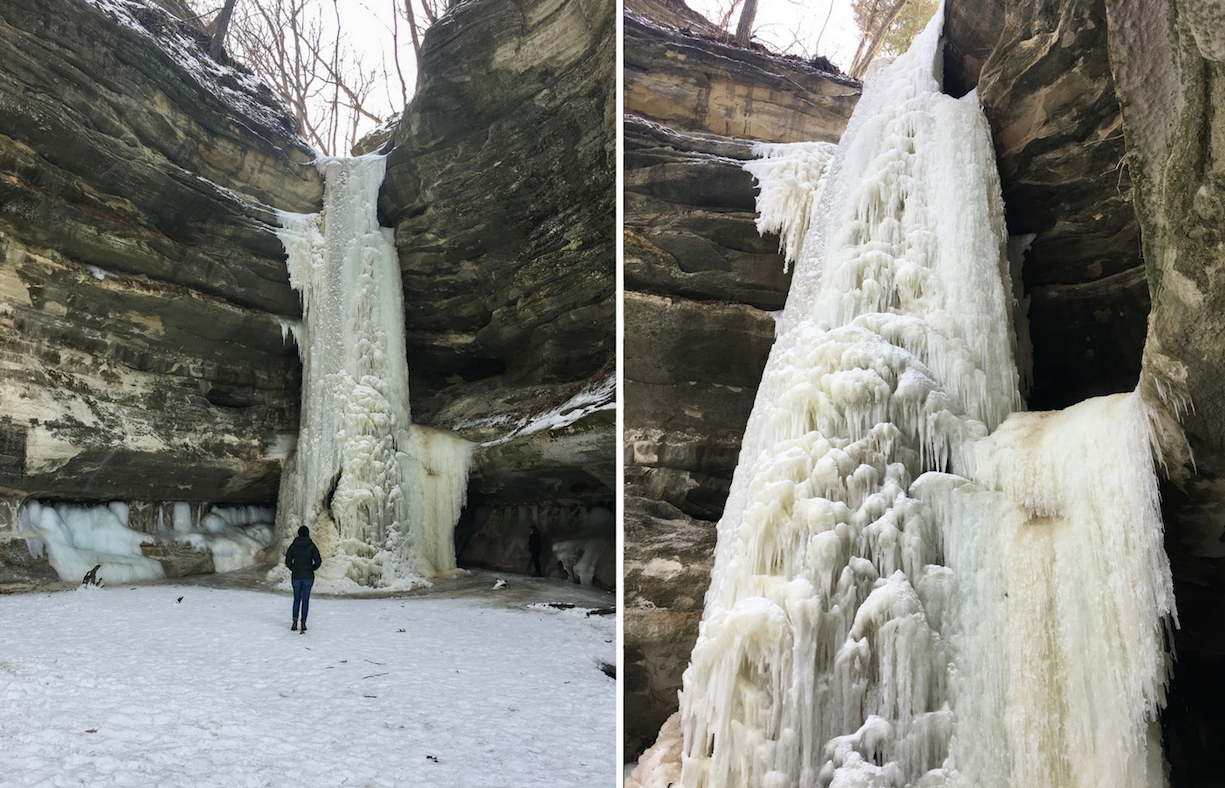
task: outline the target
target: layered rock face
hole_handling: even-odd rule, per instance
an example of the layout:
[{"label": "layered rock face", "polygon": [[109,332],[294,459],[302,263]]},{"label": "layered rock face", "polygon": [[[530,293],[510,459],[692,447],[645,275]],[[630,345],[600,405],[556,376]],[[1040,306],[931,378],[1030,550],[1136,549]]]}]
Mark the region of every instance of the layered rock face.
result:
[{"label": "layered rock face", "polygon": [[548,574],[575,576],[572,546],[552,547],[578,540],[587,559],[600,564],[599,583],[611,587],[616,581],[612,519],[591,513],[615,507],[615,235],[615,12],[610,0],[535,1],[521,4],[484,0],[457,5],[429,31],[423,46],[418,92],[393,135],[380,206],[395,232],[403,272],[413,421],[453,431],[481,445],[475,455],[467,514],[456,539],[471,544],[460,563],[525,572],[529,525],[541,528]]},{"label": "layered rock face", "polygon": [[284,342],[278,317],[300,315],[298,298],[289,285],[273,209],[317,211],[322,191],[309,151],[267,89],[245,74],[206,60],[207,39],[159,10],[136,4],[108,13],[83,0],[48,3],[14,0],[0,9],[0,280],[0,491],[7,500],[0,528],[13,535],[16,505],[26,497],[78,500],[179,500],[251,503],[276,500],[280,453],[297,426],[300,372],[293,344]]},{"label": "layered rock face", "polygon": [[[0,10],[0,244],[5,252],[0,270],[0,375],[0,521],[12,541],[17,504],[27,497],[82,501],[132,500],[131,527],[156,531],[158,502],[273,503],[282,460],[297,434],[302,370],[283,325],[301,314],[299,296],[289,285],[275,211],[317,212],[323,189],[309,150],[266,88],[243,72],[211,62],[203,34],[156,7],[136,2],[39,4],[22,0]],[[614,305],[615,37],[611,2],[511,3],[480,0],[458,5],[426,35],[418,94],[396,131],[381,204],[384,223],[394,225],[404,273],[413,420],[457,432],[478,444],[469,509],[459,533],[477,546],[470,562],[527,572],[527,528],[542,527],[549,572],[612,586],[616,581],[614,541]],[[41,576],[21,543],[7,540],[2,560],[14,576]]]},{"label": "layered rock face", "polygon": [[[695,641],[715,543],[715,524],[722,512],[748,417],[774,336],[773,312],[783,308],[789,283],[776,237],[757,232],[754,181],[740,165],[751,157],[753,141],[837,140],[858,97],[858,83],[821,72],[804,62],[736,48],[717,41],[683,3],[630,3],[625,25],[624,293],[625,547],[625,709],[627,758],[652,743],[662,723],[676,708],[680,679]],[[646,16],[678,24],[702,37],[649,20]]]},{"label": "layered rock face", "polygon": [[1138,379],[1149,303],[1122,129],[1114,82],[1106,53],[1106,20],[1103,2],[1044,4],[1027,0],[994,0],[985,3],[953,2],[947,3],[946,91],[958,96],[975,87],[991,124],[1011,235],[1036,235],[1026,257],[1023,273],[1033,351],[1034,384],[1027,398],[1031,411],[1062,408],[1088,397],[1133,389]]}]

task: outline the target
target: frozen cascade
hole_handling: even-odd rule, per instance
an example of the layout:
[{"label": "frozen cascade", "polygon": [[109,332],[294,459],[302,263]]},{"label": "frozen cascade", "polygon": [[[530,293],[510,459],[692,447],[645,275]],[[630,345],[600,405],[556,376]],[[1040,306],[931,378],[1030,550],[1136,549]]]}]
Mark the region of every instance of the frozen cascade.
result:
[{"label": "frozen cascade", "polygon": [[[455,570],[453,529],[464,503],[472,444],[446,432],[413,425],[410,418],[402,284],[392,231],[377,224],[377,200],[385,169],[385,157],[371,155],[353,159],[322,158],[315,163],[326,178],[324,209],[319,215],[280,213],[280,237],[286,249],[291,283],[303,296],[303,322],[292,327],[303,363],[303,400],[299,439],[285,466],[278,503],[277,535],[286,543],[301,525],[308,525],[325,559],[316,587],[339,592],[363,587],[408,588]],[[273,572],[288,577],[282,566]]]},{"label": "frozen cascade", "polygon": [[1164,783],[1156,724],[1168,669],[1164,634],[1174,603],[1157,502],[1152,415],[1138,394],[1099,398],[1055,414],[1021,413],[1012,291],[1003,208],[989,131],[974,94],[958,100],[940,93],[942,10],[909,50],[871,78],[835,154],[818,144],[760,146],[751,168],[761,183],[761,226],[778,229],[797,270],[750,419],[719,535],[705,610],[681,695],[681,709],[626,785],[703,787],[866,786],[1156,786]]},{"label": "frozen cascade", "polygon": [[99,580],[112,583],[164,578],[165,571],[161,563],[143,553],[141,545],[159,542],[174,542],[212,553],[216,572],[229,572],[252,566],[264,560],[267,548],[272,544],[274,511],[269,507],[249,506],[222,506],[181,502],[159,506],[156,534],[134,530],[130,521],[130,503],[122,501],[94,504],[50,503],[31,499],[24,502],[18,512],[18,523],[33,557],[45,556],[62,581],[77,582],[97,564]]}]

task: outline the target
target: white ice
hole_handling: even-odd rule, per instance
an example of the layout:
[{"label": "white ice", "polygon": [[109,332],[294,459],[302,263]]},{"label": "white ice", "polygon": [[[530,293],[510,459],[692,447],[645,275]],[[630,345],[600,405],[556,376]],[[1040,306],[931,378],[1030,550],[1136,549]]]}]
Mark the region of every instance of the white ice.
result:
[{"label": "white ice", "polygon": [[160,563],[143,555],[140,544],[156,541],[152,535],[139,533],[128,528],[128,506],[121,502],[97,505],[44,504],[36,500],[29,500],[23,504],[18,513],[19,530],[26,534],[34,552],[40,555],[44,549],[49,563],[62,580],[79,582],[95,565],[101,565],[98,574],[101,578],[118,582],[165,577],[165,572]]},{"label": "white ice", "polygon": [[62,581],[78,582],[95,566],[100,566],[96,578],[102,582],[121,582],[165,577],[165,571],[159,562],[142,554],[141,545],[163,540],[176,542],[213,553],[215,572],[231,572],[262,562],[273,540],[274,508],[256,506],[228,507],[176,502],[172,508],[171,521],[167,523],[159,510],[158,534],[142,533],[129,528],[129,504],[121,501],[99,504],[45,503],[32,499],[25,502],[18,511],[18,524],[36,558],[45,555]]},{"label": "white ice", "polygon": [[233,572],[263,562],[267,557],[266,552],[274,540],[275,509],[271,507],[249,506],[242,507],[212,506],[197,519],[193,518],[192,507],[186,501],[175,504],[173,522],[169,529],[163,521],[159,534],[182,544],[189,545],[198,550],[212,551],[215,572]]},{"label": "white ice", "polygon": [[361,600],[312,596],[307,634],[291,632],[289,595],[182,585],[122,586],[0,597],[0,743],[0,785],[36,788],[70,785],[193,788],[260,786],[339,786],[473,788],[546,785],[561,788],[607,785],[615,780],[615,682],[598,669],[600,663],[614,661],[615,625],[612,618],[511,605],[480,598],[389,598]]},{"label": "white ice", "polygon": [[[322,214],[279,214],[291,283],[303,296],[303,322],[294,328],[303,365],[303,401],[299,437],[282,475],[278,506],[278,536],[283,548],[305,524],[325,559],[317,587],[333,591],[359,591],[369,586],[407,589],[456,572],[453,530],[465,501],[472,444],[448,432],[411,424],[402,282],[391,230],[378,225],[377,202],[386,164],[385,157],[373,155],[352,159],[320,159],[315,163],[327,180]],[[289,574],[280,566],[275,575],[287,584]]]},{"label": "white ice", "polygon": [[616,374],[591,382],[561,404],[540,413],[519,417],[504,415],[475,419],[458,425],[467,428],[483,426],[505,429],[505,434],[498,438],[482,443],[481,447],[497,445],[519,437],[541,431],[558,431],[593,413],[605,410],[616,410]]}]

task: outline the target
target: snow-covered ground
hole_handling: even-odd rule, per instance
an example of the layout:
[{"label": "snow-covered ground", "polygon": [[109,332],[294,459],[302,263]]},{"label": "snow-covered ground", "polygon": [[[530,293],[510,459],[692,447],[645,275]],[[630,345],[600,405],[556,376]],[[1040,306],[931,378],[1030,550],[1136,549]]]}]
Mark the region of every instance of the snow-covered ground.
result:
[{"label": "snow-covered ground", "polygon": [[[0,596],[0,786],[402,786],[599,786],[616,782],[615,681],[600,670],[600,663],[615,663],[615,616],[586,614],[586,610],[613,604],[611,595],[555,581],[504,576],[509,586],[495,591],[493,574],[477,573],[421,593],[361,599],[312,596],[308,633],[290,632],[291,597],[217,577],[192,582],[119,584],[105,588]],[[558,610],[539,605],[551,601],[574,603],[574,609]]]}]

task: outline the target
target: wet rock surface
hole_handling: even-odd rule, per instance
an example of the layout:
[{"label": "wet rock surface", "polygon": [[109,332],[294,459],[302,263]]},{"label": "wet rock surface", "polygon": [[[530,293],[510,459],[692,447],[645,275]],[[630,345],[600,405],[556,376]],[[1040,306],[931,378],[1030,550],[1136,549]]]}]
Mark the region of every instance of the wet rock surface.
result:
[{"label": "wet rock surface", "polygon": [[669,503],[627,493],[625,504],[625,629],[624,680],[627,759],[633,757],[652,744],[665,719],[677,709],[677,694],[694,643],[713,564],[715,530],[709,522],[690,517]]},{"label": "wet rock surface", "polygon": [[395,231],[403,275],[414,422],[451,430],[479,444],[472,476],[472,494],[492,505],[613,506],[615,433],[610,386],[604,396],[605,407],[557,427],[519,429],[535,419],[542,423],[578,394],[596,391],[612,377],[615,345],[615,12],[608,0],[512,3],[480,1],[457,5],[429,31],[422,52],[423,75],[415,98],[394,132],[380,206]]},{"label": "wet rock surface", "polygon": [[1219,110],[1225,106],[1225,55],[1220,48],[1220,18],[1204,27],[1212,12],[1210,3],[1126,2],[1108,5],[1109,52],[1128,142],[1128,165],[1133,181],[1152,307],[1145,343],[1141,388],[1149,402],[1164,406],[1180,420],[1189,442],[1189,455],[1176,440],[1163,443],[1172,480],[1164,491],[1166,543],[1174,574],[1180,626],[1173,639],[1177,655],[1169,701],[1162,718],[1172,785],[1210,785],[1225,771],[1225,758],[1217,743],[1224,739],[1225,645],[1218,622],[1225,597],[1225,404],[1221,377],[1225,367],[1225,243],[1221,229],[1225,211],[1225,123]]},{"label": "wet rock surface", "polygon": [[628,759],[653,742],[661,724],[677,707],[677,690],[695,640],[713,556],[716,522],[722,513],[747,420],[774,336],[774,312],[783,308],[790,283],[775,235],[760,236],[756,228],[755,181],[740,165],[752,156],[754,141],[837,140],[858,97],[858,83],[818,71],[807,62],[729,46],[692,21],[676,27],[693,12],[672,1],[665,3],[629,3],[629,10],[658,16],[663,25],[632,14],[626,16],[624,150],[624,338],[625,742]]},{"label": "wet rock surface", "polygon": [[201,74],[204,52],[171,48],[197,40],[192,28],[151,7],[126,23],[80,0],[49,4],[15,0],[0,13],[0,253],[0,485],[11,494],[83,499],[180,497],[241,503],[273,500],[279,463],[264,461],[282,434],[296,432],[300,378],[294,348],[283,341],[277,316],[299,314],[275,230],[274,209],[317,211],[322,187],[290,117],[241,73],[208,63],[231,81],[223,94]]}]

